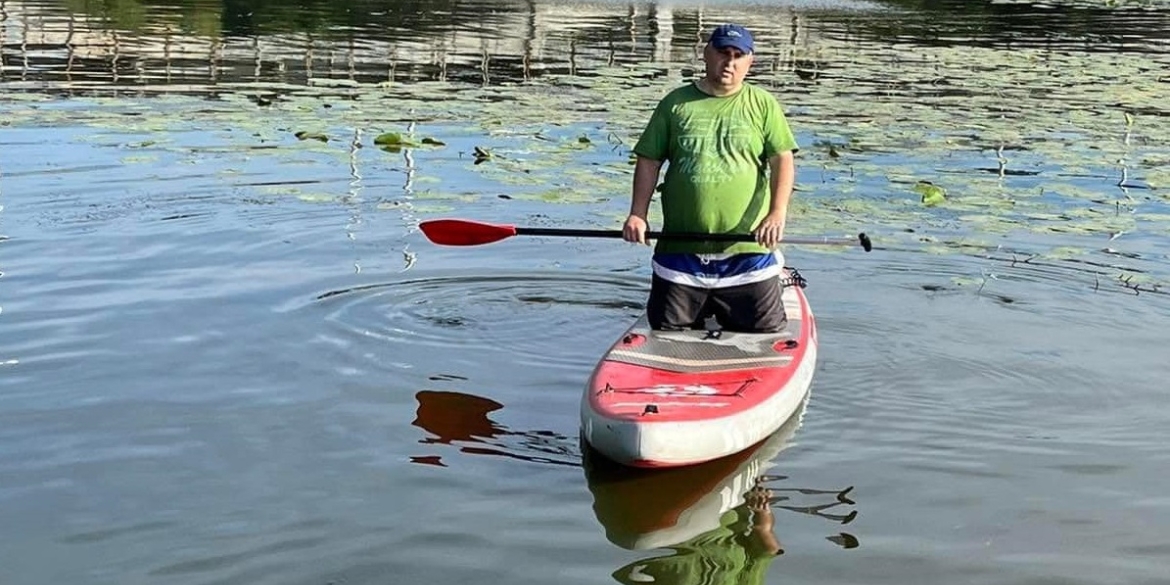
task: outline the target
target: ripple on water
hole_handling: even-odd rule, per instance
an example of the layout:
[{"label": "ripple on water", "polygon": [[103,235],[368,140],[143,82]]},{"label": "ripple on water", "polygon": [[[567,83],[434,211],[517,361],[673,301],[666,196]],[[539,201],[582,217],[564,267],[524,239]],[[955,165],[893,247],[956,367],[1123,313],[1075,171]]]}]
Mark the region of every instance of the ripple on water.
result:
[{"label": "ripple on water", "polygon": [[593,273],[546,274],[529,273],[492,276],[475,275],[423,278],[330,291],[320,294],[314,301],[329,309],[325,319],[336,327],[327,342],[348,347],[361,338],[373,338],[394,346],[438,350],[488,349],[506,353],[511,364],[578,367],[592,364],[598,356],[571,352],[574,343],[548,344],[549,338],[570,332],[582,342],[582,336],[600,336],[589,347],[604,347],[639,315],[645,300],[644,279]]}]

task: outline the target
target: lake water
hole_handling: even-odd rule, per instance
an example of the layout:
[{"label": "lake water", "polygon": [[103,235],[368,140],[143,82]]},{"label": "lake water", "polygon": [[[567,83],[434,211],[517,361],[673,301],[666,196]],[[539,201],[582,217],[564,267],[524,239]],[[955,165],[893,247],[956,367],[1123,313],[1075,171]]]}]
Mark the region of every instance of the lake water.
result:
[{"label": "lake water", "polygon": [[[701,583],[740,575],[744,583],[1154,584],[1166,582],[1170,557],[1166,392],[1170,371],[1170,5],[1160,2],[1007,2],[583,3],[531,1],[340,2],[0,1],[0,584],[464,583]],[[595,361],[642,310],[648,276],[648,250],[609,239],[519,238],[473,249],[434,247],[415,228],[421,219],[457,217],[530,226],[616,228],[628,209],[630,147],[658,96],[695,74],[702,32],[727,19],[756,29],[761,50],[751,78],[782,100],[801,146],[789,236],[871,235],[878,250],[786,245],[787,262],[801,270],[819,327],[821,360],[807,407],[771,441],[738,458],[658,475],[615,470],[583,454],[577,440],[579,396]],[[769,489],[779,557],[754,557],[743,497],[757,481]],[[941,203],[922,202],[935,186],[946,191]]]}]

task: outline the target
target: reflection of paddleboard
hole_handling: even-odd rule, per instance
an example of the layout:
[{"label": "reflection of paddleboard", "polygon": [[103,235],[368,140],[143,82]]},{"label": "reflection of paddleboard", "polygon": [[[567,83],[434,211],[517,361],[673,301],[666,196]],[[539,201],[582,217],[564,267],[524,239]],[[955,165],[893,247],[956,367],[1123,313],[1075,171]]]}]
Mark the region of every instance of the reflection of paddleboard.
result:
[{"label": "reflection of paddleboard", "polygon": [[793,416],[766,440],[733,455],[698,465],[668,469],[649,470],[626,467],[609,460],[586,445],[584,451],[586,476],[594,499],[594,510],[610,541],[623,548],[638,550],[674,545],[718,527],[722,514],[744,502],[744,496],[772,464],[772,460],[785,448],[801,423],[806,401],[802,401]]},{"label": "reflection of paddleboard", "polygon": [[[623,335],[597,364],[581,402],[581,431],[588,444],[614,461],[636,467],[672,467],[700,463],[737,453],[765,439],[792,415],[809,391],[816,363],[817,342],[814,318],[800,286],[786,286],[782,296],[789,324],[783,332],[765,334],[700,331],[658,331],[649,329],[644,317]],[[799,281],[798,275],[786,278]]]}]

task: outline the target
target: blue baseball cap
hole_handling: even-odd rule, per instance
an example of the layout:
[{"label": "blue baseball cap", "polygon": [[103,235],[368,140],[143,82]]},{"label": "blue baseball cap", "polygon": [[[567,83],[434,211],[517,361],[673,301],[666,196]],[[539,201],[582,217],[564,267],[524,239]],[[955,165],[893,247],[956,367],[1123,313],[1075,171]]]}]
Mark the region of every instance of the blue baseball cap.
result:
[{"label": "blue baseball cap", "polygon": [[724,24],[715,28],[712,32],[709,41],[711,45],[717,49],[734,48],[744,53],[754,53],[754,43],[752,34],[744,26],[733,24]]}]

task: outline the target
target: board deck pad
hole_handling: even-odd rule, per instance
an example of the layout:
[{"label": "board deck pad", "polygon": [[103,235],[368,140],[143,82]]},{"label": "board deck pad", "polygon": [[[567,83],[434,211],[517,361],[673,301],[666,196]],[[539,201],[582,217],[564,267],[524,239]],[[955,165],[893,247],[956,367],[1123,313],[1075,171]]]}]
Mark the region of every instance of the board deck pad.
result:
[{"label": "board deck pad", "polygon": [[801,329],[801,309],[794,291],[786,288],[783,296],[788,322],[784,330],[772,333],[742,333],[722,331],[712,332],[706,330],[660,331],[651,330],[644,316],[607,356],[607,360],[684,373],[712,372],[763,367],[781,367],[790,363],[793,358],[782,350],[795,348],[796,339]]}]

